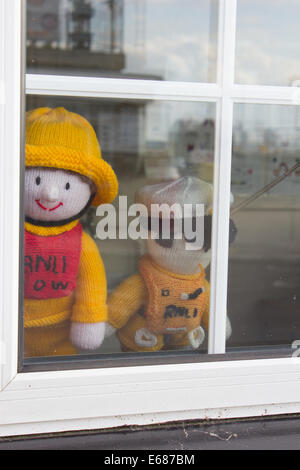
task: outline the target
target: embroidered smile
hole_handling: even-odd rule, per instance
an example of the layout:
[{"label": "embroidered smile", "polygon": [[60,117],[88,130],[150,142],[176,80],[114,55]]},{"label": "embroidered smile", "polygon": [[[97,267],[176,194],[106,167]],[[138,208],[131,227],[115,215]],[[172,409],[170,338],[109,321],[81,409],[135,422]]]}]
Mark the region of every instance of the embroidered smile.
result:
[{"label": "embroidered smile", "polygon": [[58,208],[64,204],[61,202],[54,207],[49,209],[41,204],[39,199],[36,199],[35,201],[40,208],[44,210],[53,211],[57,209]]}]

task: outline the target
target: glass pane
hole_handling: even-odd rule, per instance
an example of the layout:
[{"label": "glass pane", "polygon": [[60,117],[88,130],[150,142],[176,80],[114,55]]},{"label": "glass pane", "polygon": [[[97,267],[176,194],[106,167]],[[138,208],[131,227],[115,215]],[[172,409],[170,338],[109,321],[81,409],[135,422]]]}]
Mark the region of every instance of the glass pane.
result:
[{"label": "glass pane", "polygon": [[187,0],[183,2],[179,0],[27,0],[27,73],[35,73],[69,75],[82,75],[161,80],[193,81],[212,82],[216,80],[216,56],[217,34],[218,0]]},{"label": "glass pane", "polygon": [[[232,334],[227,346],[289,345],[300,336],[299,297],[299,282],[300,270],[299,266],[300,206],[299,190],[300,186],[300,172],[299,168],[278,184],[232,216],[237,228],[236,239],[230,250],[228,312],[232,322]],[[235,106],[234,122],[232,173],[232,192],[235,198],[234,207],[297,164],[300,160],[300,109],[295,107],[272,105],[258,105],[240,104]]]},{"label": "glass pane", "polygon": [[[205,352],[208,322],[209,294],[209,278],[214,137],[215,105],[211,103],[161,101],[89,99],[28,95],[27,101],[26,171],[25,176],[25,290],[24,339],[25,357],[95,353],[107,353],[195,349]],[[149,234],[149,220],[143,212],[130,213],[135,202],[148,209],[150,204],[204,204],[204,213],[197,218],[192,214],[193,222],[204,218],[204,239],[197,250],[186,248],[195,242],[182,231],[178,240],[174,228],[167,240],[161,238],[161,231],[153,240]],[[102,343],[101,323],[105,320],[105,304],[109,303],[107,336]],[[114,173],[119,183],[118,195],[105,213],[103,203],[110,203],[114,196],[115,186]],[[140,222],[147,239],[139,237],[139,228],[135,231],[134,221]],[[102,160],[97,153],[97,145],[90,124],[94,129],[102,150]],[[155,275],[160,288],[155,290],[149,279]],[[97,211],[90,203],[95,192]],[[105,281],[107,285],[108,298],[106,302]],[[79,217],[84,234],[78,224]],[[155,320],[151,316],[155,309]]]},{"label": "glass pane", "polygon": [[268,85],[299,86],[300,74],[300,61],[299,54],[300,40],[299,36],[300,20],[300,2],[296,0],[239,0],[237,14],[236,71],[236,82],[243,84]]}]

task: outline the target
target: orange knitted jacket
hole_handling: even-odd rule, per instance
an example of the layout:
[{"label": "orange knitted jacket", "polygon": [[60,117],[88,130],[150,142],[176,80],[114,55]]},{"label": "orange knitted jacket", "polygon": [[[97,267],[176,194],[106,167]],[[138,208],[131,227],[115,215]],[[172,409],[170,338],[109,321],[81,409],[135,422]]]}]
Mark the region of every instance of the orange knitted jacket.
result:
[{"label": "orange knitted jacket", "polygon": [[[155,351],[164,348],[163,328],[160,327],[164,321],[164,312],[167,312],[166,319],[169,327],[176,327],[187,326],[186,332],[172,334],[170,340],[173,346],[181,347],[188,344],[187,332],[201,324],[208,330],[209,316],[209,284],[205,277],[204,271],[201,266],[201,272],[194,275],[182,275],[170,272],[158,266],[145,255],[140,262],[140,273],[131,276],[125,280],[108,296],[108,320],[111,325],[118,329],[118,337],[124,349],[139,351]],[[152,331],[156,331],[157,343],[154,347],[139,348],[135,342],[135,334],[138,329],[145,327],[151,328],[153,321],[155,326]],[[194,292],[202,287],[202,292],[187,300],[179,298],[182,292],[190,294]],[[180,307],[177,311],[165,308],[170,304]],[[138,313],[142,306],[147,312],[142,316]],[[153,265],[153,269],[148,269],[149,263]],[[145,262],[147,272],[145,280]],[[152,279],[149,284],[149,274]],[[197,308],[197,315],[193,316]],[[157,280],[157,289],[155,286]],[[158,273],[162,274],[157,277]]]}]

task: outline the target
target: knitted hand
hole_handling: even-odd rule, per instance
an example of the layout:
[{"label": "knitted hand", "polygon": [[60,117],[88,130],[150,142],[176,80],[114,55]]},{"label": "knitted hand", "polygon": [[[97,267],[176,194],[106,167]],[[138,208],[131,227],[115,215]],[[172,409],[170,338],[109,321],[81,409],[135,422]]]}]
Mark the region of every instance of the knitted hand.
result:
[{"label": "knitted hand", "polygon": [[231,337],[232,331],[231,323],[229,318],[227,315],[226,320],[226,340],[227,340]]},{"label": "knitted hand", "polygon": [[205,338],[205,333],[202,327],[200,326],[198,326],[198,327],[188,333],[188,337],[190,344],[194,350],[195,349],[196,349],[201,345]]},{"label": "knitted hand", "polygon": [[113,327],[110,323],[107,322],[105,328],[105,338],[107,338],[111,336],[116,332],[117,328]]},{"label": "knitted hand", "polygon": [[79,349],[90,350],[94,350],[101,346],[104,338],[105,328],[105,322],[91,323],[72,322],[70,334],[70,339],[73,345]]}]

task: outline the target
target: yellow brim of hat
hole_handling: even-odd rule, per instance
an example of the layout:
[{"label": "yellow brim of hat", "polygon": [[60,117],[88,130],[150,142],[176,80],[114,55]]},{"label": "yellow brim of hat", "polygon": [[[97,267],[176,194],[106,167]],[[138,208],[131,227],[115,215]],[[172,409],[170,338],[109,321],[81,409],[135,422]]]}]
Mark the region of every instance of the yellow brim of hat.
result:
[{"label": "yellow brim of hat", "polygon": [[35,166],[61,169],[71,171],[90,178],[96,184],[97,191],[94,199],[92,205],[97,206],[104,203],[109,203],[114,200],[118,192],[118,180],[112,168],[106,161],[101,158],[96,158],[81,151],[61,146],[53,145],[49,145],[45,146],[26,144],[25,149],[25,162],[26,166]]}]

